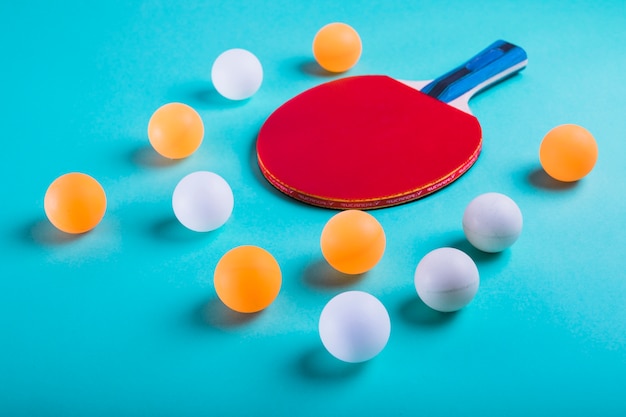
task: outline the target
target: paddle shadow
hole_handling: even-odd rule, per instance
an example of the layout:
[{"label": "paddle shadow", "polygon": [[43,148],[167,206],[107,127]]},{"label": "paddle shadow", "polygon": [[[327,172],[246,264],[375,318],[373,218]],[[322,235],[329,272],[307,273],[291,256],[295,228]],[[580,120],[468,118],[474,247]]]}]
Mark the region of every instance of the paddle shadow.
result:
[{"label": "paddle shadow", "polygon": [[260,169],[257,154],[257,142],[258,132],[250,139],[250,144],[248,156],[249,164],[254,177],[256,180],[267,188],[272,190],[275,192],[279,192],[276,188],[271,185],[264,176]]},{"label": "paddle shadow", "polygon": [[[263,174],[260,169],[257,154],[256,144],[257,138],[257,134],[252,138],[251,143],[249,150],[249,165],[255,179],[264,189],[274,196],[281,198],[289,197],[289,195],[283,192],[271,184],[267,178]],[[303,206],[310,207],[311,206],[293,198],[289,198],[290,201]]]}]

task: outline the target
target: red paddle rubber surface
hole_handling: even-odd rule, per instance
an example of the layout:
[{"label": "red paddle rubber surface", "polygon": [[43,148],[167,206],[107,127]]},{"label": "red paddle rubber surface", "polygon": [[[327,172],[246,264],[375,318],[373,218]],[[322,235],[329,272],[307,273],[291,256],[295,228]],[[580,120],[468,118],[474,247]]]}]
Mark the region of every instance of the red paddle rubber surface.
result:
[{"label": "red paddle rubber surface", "polygon": [[317,86],[291,99],[273,113],[262,126],[257,139],[257,156],[261,172],[271,184],[284,193],[298,200],[317,206],[339,209],[357,208],[362,209],[380,208],[399,204],[419,198],[434,192],[455,180],[470,168],[479,156],[482,142],[480,125],[475,117],[428,96],[386,76],[357,76],[344,78]]}]

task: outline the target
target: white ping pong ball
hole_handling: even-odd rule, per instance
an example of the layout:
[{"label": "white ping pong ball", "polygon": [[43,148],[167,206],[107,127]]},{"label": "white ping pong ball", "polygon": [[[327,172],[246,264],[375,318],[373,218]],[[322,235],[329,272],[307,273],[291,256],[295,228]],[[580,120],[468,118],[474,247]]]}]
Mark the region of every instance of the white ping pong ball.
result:
[{"label": "white ping pong ball", "polygon": [[465,235],[467,239],[473,246],[482,251],[493,253],[502,251],[515,243],[521,233],[523,222],[522,214],[516,203],[506,195],[498,193],[487,193],[479,196],[470,202],[464,213],[462,222]]},{"label": "white ping pong ball", "polygon": [[378,355],[387,344],[391,329],[389,314],[383,304],[375,297],[366,292],[358,291],[347,291],[336,296],[327,303],[321,314],[319,322],[319,332],[323,345],[331,355],[345,362],[355,363],[367,361]]},{"label": "white ping pong ball", "polygon": [[173,210],[177,219],[188,229],[198,232],[206,232],[214,230],[222,226],[228,220],[232,213],[234,204],[234,199],[232,191],[228,183],[220,176],[212,172],[204,171],[199,171],[189,174],[181,179],[175,188],[172,199]]},{"label": "white ping pong ball", "polygon": [[213,64],[211,72],[211,78],[214,86],[221,95],[232,100],[241,100],[249,98],[260,88],[263,78],[263,70],[260,62],[256,56],[245,49],[235,48],[226,51],[219,55]]},{"label": "white ping pong ball", "polygon": [[414,277],[415,288],[421,300],[432,309],[442,312],[451,312],[456,311],[464,307],[472,301],[476,294],[479,286],[479,273],[475,263],[466,253],[454,248],[444,247],[432,251],[423,257],[416,269]]}]

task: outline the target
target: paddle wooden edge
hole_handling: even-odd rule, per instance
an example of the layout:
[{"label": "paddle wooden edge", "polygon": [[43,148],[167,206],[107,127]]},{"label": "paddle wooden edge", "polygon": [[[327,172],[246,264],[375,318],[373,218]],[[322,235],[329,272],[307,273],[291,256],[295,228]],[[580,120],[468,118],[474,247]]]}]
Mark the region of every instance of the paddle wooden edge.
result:
[{"label": "paddle wooden edge", "polygon": [[288,185],[277,178],[266,168],[257,152],[257,159],[260,170],[262,174],[272,186],[284,194],[303,203],[319,207],[337,210],[357,209],[362,210],[369,210],[378,209],[400,205],[425,197],[443,188],[458,179],[472,167],[478,158],[480,154],[482,146],[482,138],[479,145],[471,156],[462,164],[448,174],[431,183],[419,187],[400,194],[385,196],[377,198],[358,200],[351,200],[331,198],[309,194]]}]

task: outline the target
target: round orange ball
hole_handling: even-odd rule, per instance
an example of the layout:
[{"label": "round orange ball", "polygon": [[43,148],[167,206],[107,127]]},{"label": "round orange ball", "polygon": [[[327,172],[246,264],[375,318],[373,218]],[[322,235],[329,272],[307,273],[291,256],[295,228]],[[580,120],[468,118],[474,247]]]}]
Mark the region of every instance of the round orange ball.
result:
[{"label": "round orange ball", "polygon": [[314,37],[313,46],[313,53],[315,58],[319,65],[328,71],[333,72],[343,72],[348,70],[356,64],[361,56],[362,48],[361,40],[357,32],[350,26],[344,23],[335,22],[327,25],[321,28]]},{"label": "round orange ball", "polygon": [[277,262],[271,254],[260,247],[248,245],[236,247],[227,252],[219,261],[214,272],[214,284],[217,295],[226,306],[235,311],[242,313],[252,313],[260,311],[269,306],[277,296],[280,290],[282,282],[281,270]]},{"label": "round orange ball", "polygon": [[169,103],[162,106],[155,111],[150,119],[148,126],[148,137],[151,144],[156,152],[169,159],[181,159],[187,157],[193,153],[198,149],[202,142],[204,134],[204,128],[202,120],[200,116],[194,109],[187,105],[180,103]]},{"label": "round orange ball", "polygon": [[556,127],[550,131],[544,138],[540,146],[540,161],[542,166],[548,175],[559,181],[568,182],[578,181],[587,175],[594,168],[598,155],[597,143],[591,133],[582,127],[572,124],[565,124]]},{"label": "round orange ball", "polygon": [[331,266],[342,273],[351,274],[358,274],[366,272],[373,268],[382,258],[386,245],[386,239],[384,231],[381,225],[372,215],[360,210],[346,210],[335,215],[329,220],[322,231],[320,244],[323,256]]},{"label": "round orange ball", "polygon": [[84,233],[96,227],[102,219],[106,210],[106,197],[104,189],[94,178],[86,174],[73,172],[63,175],[53,181],[47,190],[44,199],[44,209],[47,217],[54,226],[64,232],[74,234]]}]

